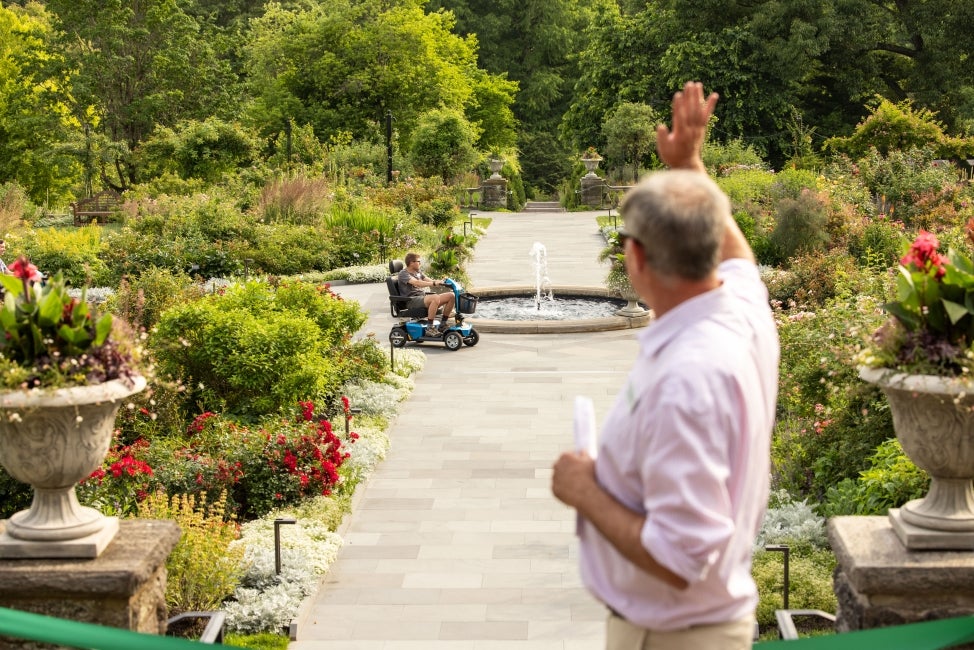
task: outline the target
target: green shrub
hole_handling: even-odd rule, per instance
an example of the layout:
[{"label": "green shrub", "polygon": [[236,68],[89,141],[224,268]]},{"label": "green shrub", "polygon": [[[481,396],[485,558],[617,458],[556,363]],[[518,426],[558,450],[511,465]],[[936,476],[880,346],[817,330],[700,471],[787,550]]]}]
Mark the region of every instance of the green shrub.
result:
[{"label": "green shrub", "polygon": [[859,479],[845,479],[828,490],[825,501],[820,508],[823,516],[852,515],[885,515],[890,508],[896,508],[913,499],[923,498],[929,488],[930,481],[929,476],[906,456],[897,440],[889,439],[880,444],[869,459],[870,467],[860,473]]},{"label": "green shrub", "polygon": [[798,199],[808,191],[817,194],[819,190],[819,177],[818,173],[810,170],[790,168],[786,168],[777,174],[771,188],[771,193],[774,198],[779,199],[785,198]]},{"label": "green shrub", "polygon": [[[836,612],[837,601],[833,588],[833,573],[836,562],[833,554],[827,549],[801,552],[791,552],[789,559],[789,608],[818,609],[828,612]],[[758,587],[759,599],[756,615],[759,624],[763,626],[775,626],[775,610],[784,608],[783,597],[783,559],[781,553],[759,550],[753,557],[752,574]]]},{"label": "green shrub", "polygon": [[109,276],[107,266],[100,256],[106,248],[101,236],[102,230],[100,226],[90,225],[79,228],[67,230],[50,228],[39,229],[24,240],[25,253],[42,272],[51,276],[60,271],[69,283],[78,287],[86,285],[103,286],[107,285]]},{"label": "green shrub", "polygon": [[803,308],[813,309],[824,304],[830,299],[842,295],[848,295],[865,290],[872,276],[862,277],[863,273],[851,256],[842,249],[833,249],[827,252],[814,252],[802,254],[792,259],[788,271],[775,274],[766,281],[771,299],[784,304],[792,303]]},{"label": "green shrub", "polygon": [[[864,183],[878,200],[880,212],[903,221],[909,226],[921,226],[915,220],[944,202],[954,201],[953,187],[957,184],[957,172],[949,165],[934,165],[935,153],[929,149],[895,150],[883,156],[873,148],[867,155],[856,162]],[[926,200],[918,202],[918,198],[925,196]]]},{"label": "green shrub", "polygon": [[242,573],[240,565],[244,550],[230,547],[230,543],[238,537],[237,524],[227,518],[225,494],[208,504],[191,495],[168,498],[164,493],[155,493],[139,505],[139,516],[148,519],[167,519],[176,521],[182,533],[179,541],[167,559],[166,601],[171,615],[188,611],[204,611],[220,609],[221,604],[234,590]]},{"label": "green shrub", "polygon": [[434,109],[421,115],[412,133],[410,147],[410,160],[418,172],[424,176],[439,176],[446,183],[471,167],[477,158],[473,145],[475,138],[472,126],[461,112],[448,109]]},{"label": "green shrub", "polygon": [[460,211],[458,206],[450,200],[439,198],[431,201],[420,204],[416,210],[416,215],[422,223],[433,226],[438,228],[451,225],[461,216]]},{"label": "green shrub", "polygon": [[896,264],[901,256],[904,238],[904,230],[902,222],[892,220],[882,216],[875,218],[865,218],[850,228],[848,240],[848,250],[858,263],[874,272],[883,272]]},{"label": "green shrub", "polygon": [[254,418],[285,409],[302,400],[327,402],[336,396],[338,387],[350,378],[342,364],[339,343],[346,341],[365,321],[357,304],[342,301],[322,287],[315,287],[299,282],[282,283],[279,289],[255,282],[229,286],[224,295],[213,295],[192,303],[176,306],[164,313],[150,341],[163,375],[185,381],[188,403],[196,403],[199,409],[226,413],[241,417]]},{"label": "green shrub", "polygon": [[734,139],[725,143],[721,143],[709,140],[704,144],[702,155],[706,167],[717,171],[718,175],[724,175],[746,169],[760,169],[764,167],[764,163],[760,155],[753,146],[745,144],[743,140]]},{"label": "green shrub", "polygon": [[779,200],[776,206],[776,225],[770,236],[771,241],[781,252],[785,258],[790,258],[800,253],[808,253],[823,250],[829,242],[826,207],[816,194],[806,189],[801,191],[797,198],[786,197]]},{"label": "green shrub", "polygon": [[319,229],[308,225],[278,223],[273,225],[258,224],[254,229],[253,244],[239,252],[242,259],[250,259],[250,270],[273,275],[291,275],[310,271],[330,269],[333,264],[326,238]]}]

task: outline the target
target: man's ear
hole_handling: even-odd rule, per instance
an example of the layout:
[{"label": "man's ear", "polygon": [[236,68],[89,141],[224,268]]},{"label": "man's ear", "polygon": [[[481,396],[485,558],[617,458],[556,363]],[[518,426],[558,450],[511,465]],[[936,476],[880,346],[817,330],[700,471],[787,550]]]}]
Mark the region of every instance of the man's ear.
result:
[{"label": "man's ear", "polygon": [[640,273],[644,271],[646,263],[646,258],[644,246],[631,239],[626,242],[625,255],[627,259],[631,257],[632,268],[635,272]]}]

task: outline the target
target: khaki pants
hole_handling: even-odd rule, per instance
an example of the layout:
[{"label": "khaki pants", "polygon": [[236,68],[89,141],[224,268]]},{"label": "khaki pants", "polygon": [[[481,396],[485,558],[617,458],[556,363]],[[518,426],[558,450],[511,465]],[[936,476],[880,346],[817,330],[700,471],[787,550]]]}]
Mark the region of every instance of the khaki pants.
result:
[{"label": "khaki pants", "polygon": [[696,626],[681,630],[662,632],[641,628],[615,615],[609,614],[607,622],[606,650],[750,650],[753,644],[754,628],[754,619],[750,618],[733,622]]}]

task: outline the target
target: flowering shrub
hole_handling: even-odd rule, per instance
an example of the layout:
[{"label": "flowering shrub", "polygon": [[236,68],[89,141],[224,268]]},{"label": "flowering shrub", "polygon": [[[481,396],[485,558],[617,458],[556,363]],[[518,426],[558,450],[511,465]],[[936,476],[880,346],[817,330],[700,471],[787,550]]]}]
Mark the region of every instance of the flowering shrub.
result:
[{"label": "flowering shrub", "polygon": [[[312,402],[303,402],[301,415],[293,421],[282,420],[256,433],[247,433],[251,439],[250,452],[241,459],[242,477],[234,491],[244,517],[259,516],[274,508],[293,503],[315,495],[330,495],[340,482],[339,469],[350,454],[343,448],[343,442],[333,431],[330,421],[315,419]],[[355,437],[351,437],[349,443],[354,442]]]},{"label": "flowering shrub", "polygon": [[141,439],[130,445],[118,445],[111,448],[107,454],[102,466],[78,484],[76,489],[79,499],[97,508],[106,514],[122,516],[136,514],[138,503],[148,496],[155,483],[153,469],[143,458],[148,445],[147,441]]},{"label": "flowering shrub", "polygon": [[[896,300],[885,304],[884,308],[892,317],[873,336],[873,345],[859,359],[867,366],[896,368],[911,372],[934,374],[959,375],[970,371],[974,363],[971,345],[974,340],[974,310],[969,297],[974,291],[974,263],[969,255],[952,248],[945,257],[939,250],[940,244],[935,234],[921,230],[900,260],[897,279]],[[974,218],[967,225],[968,237],[974,242]]]}]

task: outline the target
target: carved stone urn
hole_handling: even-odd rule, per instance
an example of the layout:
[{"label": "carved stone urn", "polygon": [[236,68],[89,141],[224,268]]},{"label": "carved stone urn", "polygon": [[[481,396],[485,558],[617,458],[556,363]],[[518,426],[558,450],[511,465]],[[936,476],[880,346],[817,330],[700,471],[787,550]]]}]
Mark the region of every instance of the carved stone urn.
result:
[{"label": "carved stone urn", "polygon": [[931,485],[926,497],[909,502],[899,509],[891,509],[889,516],[896,534],[909,550],[945,550],[974,548],[974,423],[974,386],[968,380],[930,375],[908,375],[887,369],[861,367],[859,373],[861,378],[880,387],[889,401],[896,435],[907,456],[931,476]]},{"label": "carved stone urn", "polygon": [[504,160],[496,158],[492,158],[488,160],[488,166],[491,173],[490,179],[499,179],[503,178],[500,173],[503,168]]},{"label": "carved stone urn", "polygon": [[0,557],[39,558],[96,557],[111,541],[118,529],[117,518],[104,516],[95,509],[81,506],[75,493],[75,485],[100,466],[111,442],[116,414],[123,399],[142,390],[146,384],[145,378],[137,377],[131,382],[115,380],[99,384],[48,390],[0,392],[0,464],[12,477],[33,487],[34,495],[30,509],[15,513],[6,523],[4,535],[0,536]]},{"label": "carved stone urn", "polygon": [[642,316],[646,314],[647,310],[638,303],[640,297],[631,285],[626,285],[618,290],[621,297],[627,301],[626,305],[615,312],[615,315],[628,317],[632,318]]},{"label": "carved stone urn", "polygon": [[580,158],[587,172],[586,177],[593,177],[597,175],[596,172],[600,162],[602,161],[602,157],[597,155]]}]

